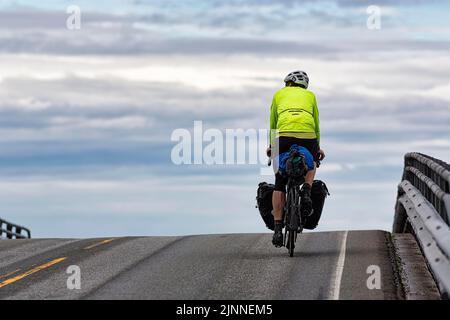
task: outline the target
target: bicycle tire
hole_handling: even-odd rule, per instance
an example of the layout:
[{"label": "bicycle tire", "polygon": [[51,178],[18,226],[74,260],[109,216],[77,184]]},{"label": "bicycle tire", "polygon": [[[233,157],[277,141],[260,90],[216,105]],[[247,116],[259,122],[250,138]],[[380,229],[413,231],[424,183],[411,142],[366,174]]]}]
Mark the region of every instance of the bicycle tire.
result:
[{"label": "bicycle tire", "polygon": [[287,201],[288,207],[286,220],[287,232],[286,247],[288,250],[290,258],[294,256],[295,243],[298,223],[299,223],[297,213],[296,214],[297,208],[297,202],[296,198],[298,197],[296,187],[288,189],[288,194]]},{"label": "bicycle tire", "polygon": [[292,257],[294,256],[295,243],[296,237],[296,231],[289,231],[288,240],[288,246],[289,256]]},{"label": "bicycle tire", "polygon": [[290,245],[288,249],[289,253],[289,256],[292,257],[294,256],[295,243],[298,224],[298,219],[296,211],[296,203],[295,205],[296,197],[296,192],[294,192],[294,196],[292,200],[294,201],[294,203],[291,209],[290,216],[290,223],[291,229],[289,235],[289,241]]}]

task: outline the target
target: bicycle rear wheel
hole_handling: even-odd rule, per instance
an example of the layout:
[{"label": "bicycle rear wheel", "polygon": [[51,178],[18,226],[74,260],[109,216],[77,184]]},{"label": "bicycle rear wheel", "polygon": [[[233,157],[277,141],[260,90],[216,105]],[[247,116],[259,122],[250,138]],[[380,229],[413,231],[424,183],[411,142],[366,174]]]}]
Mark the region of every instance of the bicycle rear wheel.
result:
[{"label": "bicycle rear wheel", "polygon": [[296,188],[292,188],[291,190],[289,208],[290,208],[289,215],[289,222],[288,237],[287,241],[288,245],[287,247],[289,254],[290,257],[293,257],[294,253],[295,244],[297,236],[297,230],[299,221],[297,213],[298,208],[297,205],[297,197],[298,197]]},{"label": "bicycle rear wheel", "polygon": [[299,213],[299,201],[300,197],[299,190],[298,186],[294,186],[289,189],[289,195],[288,199],[289,207],[289,215],[288,220],[289,228],[288,230],[289,232],[287,236],[288,237],[287,241],[288,245],[287,247],[290,257],[293,257],[294,253],[295,244],[300,227],[300,222],[301,224]]},{"label": "bicycle rear wheel", "polygon": [[287,237],[288,237],[287,241],[287,245],[286,246],[288,250],[290,258],[294,256],[294,254],[295,243],[297,235],[297,231],[288,231]]}]

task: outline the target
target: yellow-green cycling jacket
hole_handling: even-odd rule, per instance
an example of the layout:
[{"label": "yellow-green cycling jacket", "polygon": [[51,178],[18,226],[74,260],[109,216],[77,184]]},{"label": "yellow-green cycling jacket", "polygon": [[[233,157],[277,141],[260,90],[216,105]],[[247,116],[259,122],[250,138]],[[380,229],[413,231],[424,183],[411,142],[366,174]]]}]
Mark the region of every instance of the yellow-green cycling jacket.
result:
[{"label": "yellow-green cycling jacket", "polygon": [[[304,139],[312,139],[316,138],[320,146],[320,135],[319,114],[315,94],[300,87],[285,87],[274,94],[271,107],[270,120],[270,143],[275,138],[282,136],[294,137]],[[276,134],[274,129],[277,129]]]}]

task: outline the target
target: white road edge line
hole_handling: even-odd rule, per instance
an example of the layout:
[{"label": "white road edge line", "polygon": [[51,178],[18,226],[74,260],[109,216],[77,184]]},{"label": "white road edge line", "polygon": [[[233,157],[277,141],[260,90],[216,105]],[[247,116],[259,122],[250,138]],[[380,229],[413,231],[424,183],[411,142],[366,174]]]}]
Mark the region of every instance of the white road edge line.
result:
[{"label": "white road edge line", "polygon": [[331,280],[331,284],[330,288],[329,297],[330,300],[339,300],[341,283],[344,268],[346,252],[347,240],[348,231],[345,231],[342,235],[340,250],[338,259],[335,271]]}]

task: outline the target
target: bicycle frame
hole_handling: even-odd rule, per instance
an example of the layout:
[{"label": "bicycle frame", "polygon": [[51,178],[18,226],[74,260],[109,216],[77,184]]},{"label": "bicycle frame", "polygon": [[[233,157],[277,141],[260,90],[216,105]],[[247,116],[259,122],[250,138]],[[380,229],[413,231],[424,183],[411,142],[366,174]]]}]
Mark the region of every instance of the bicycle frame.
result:
[{"label": "bicycle frame", "polygon": [[[283,246],[287,247],[288,250],[291,257],[293,256],[296,239],[297,239],[297,234],[303,232],[304,218],[301,214],[301,202],[300,189],[301,185],[305,182],[305,175],[300,180],[302,181],[295,180],[290,177],[288,178],[287,189],[285,204],[283,212],[283,220],[285,227],[285,231],[283,239]],[[320,161],[316,159],[316,168],[320,167]],[[272,165],[271,164],[271,159],[269,156],[268,166]]]},{"label": "bicycle frame", "polygon": [[293,256],[297,234],[303,232],[303,223],[300,211],[301,207],[301,203],[300,190],[301,183],[292,181],[290,178],[287,185],[288,189],[286,195],[286,199],[285,206],[283,214],[283,218],[285,225],[285,232],[283,241],[283,245],[287,248],[291,257]]}]

